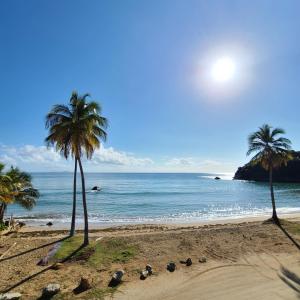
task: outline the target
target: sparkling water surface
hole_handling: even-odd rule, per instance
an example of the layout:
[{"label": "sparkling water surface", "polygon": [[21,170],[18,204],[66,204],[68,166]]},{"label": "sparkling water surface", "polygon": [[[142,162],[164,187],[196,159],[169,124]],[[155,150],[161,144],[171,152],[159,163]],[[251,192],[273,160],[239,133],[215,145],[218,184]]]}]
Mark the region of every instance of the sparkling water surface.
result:
[{"label": "sparkling water surface", "polygon": [[[271,205],[268,184],[243,181],[230,180],[232,176],[217,174],[189,174],[117,173],[86,173],[86,181],[89,221],[101,225],[147,223],[189,223],[212,220],[250,216],[267,215],[271,210]],[[33,173],[33,184],[39,189],[41,196],[33,210],[28,211],[16,205],[11,205],[8,210],[8,214],[16,217],[20,217],[30,223],[43,224],[50,220],[57,223],[69,223],[72,209],[72,195],[73,173]],[[275,184],[275,194],[279,213],[300,212],[300,184]],[[79,175],[77,183],[78,188],[77,203],[78,223],[83,223],[82,212],[81,183]],[[102,190],[98,193],[90,190],[95,185],[100,186]],[[214,180],[214,176],[220,176],[222,180]]]}]

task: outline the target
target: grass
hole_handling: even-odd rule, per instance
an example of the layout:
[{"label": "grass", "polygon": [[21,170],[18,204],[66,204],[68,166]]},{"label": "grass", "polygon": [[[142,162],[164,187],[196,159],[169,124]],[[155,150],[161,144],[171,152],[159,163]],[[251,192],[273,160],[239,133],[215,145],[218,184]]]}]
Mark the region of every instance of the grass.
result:
[{"label": "grass", "polygon": [[296,222],[292,222],[287,220],[281,219],[280,218],[280,223],[282,227],[288,231],[289,233],[297,235],[300,235],[300,223]]},{"label": "grass", "polygon": [[[75,253],[72,259],[79,260],[84,260],[90,265],[94,267],[99,267],[100,265],[104,265],[108,266],[112,263],[124,263],[134,257],[138,252],[138,248],[136,245],[128,243],[125,238],[105,238],[100,241],[96,242],[92,240],[89,245]],[[54,257],[57,260],[61,260],[71,255],[75,251],[81,247],[83,241],[81,237],[77,236],[75,237],[69,238],[62,242],[61,246],[59,248]]]},{"label": "grass", "polygon": [[0,231],[2,231],[8,228],[9,227],[4,224],[4,223],[0,223]]}]

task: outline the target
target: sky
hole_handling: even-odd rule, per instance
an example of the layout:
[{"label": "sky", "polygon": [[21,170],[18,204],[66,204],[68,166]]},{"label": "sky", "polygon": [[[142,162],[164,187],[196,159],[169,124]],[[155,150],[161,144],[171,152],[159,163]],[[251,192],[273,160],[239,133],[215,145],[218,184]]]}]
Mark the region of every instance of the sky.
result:
[{"label": "sky", "polygon": [[[158,1],[126,0],[122,1],[36,0],[1,0],[0,5],[0,85],[1,89],[0,130],[0,161],[10,165],[16,165],[27,171],[72,171],[73,165],[72,160],[67,161],[52,149],[46,149],[44,142],[47,132],[44,125],[45,116],[54,104],[68,102],[73,89],[81,94],[90,93],[91,99],[101,102],[103,116],[109,119],[108,139],[89,162],[85,161],[85,171],[94,172],[233,172],[250,159],[246,156],[248,135],[264,123],[284,128],[292,142],[294,150],[300,150],[299,114],[300,102],[300,59],[299,18],[300,4],[299,0],[216,1],[170,0]],[[234,62],[235,72],[231,79],[221,83],[211,76],[211,70],[217,61],[227,56]]]}]

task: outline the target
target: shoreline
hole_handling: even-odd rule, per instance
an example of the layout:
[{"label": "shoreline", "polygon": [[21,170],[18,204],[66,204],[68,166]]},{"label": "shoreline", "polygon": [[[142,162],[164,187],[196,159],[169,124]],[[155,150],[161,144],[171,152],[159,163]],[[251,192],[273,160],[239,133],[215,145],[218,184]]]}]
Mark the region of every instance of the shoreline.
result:
[{"label": "shoreline", "polygon": [[[93,230],[116,229],[128,228],[151,227],[163,227],[172,228],[193,227],[198,226],[200,227],[210,225],[218,225],[237,224],[267,221],[270,217],[270,215],[260,215],[262,216],[245,217],[225,218],[213,220],[206,220],[194,222],[173,222],[175,223],[167,222],[164,223],[160,222],[134,223],[125,223],[105,224],[89,223],[89,230]],[[19,232],[27,232],[50,231],[64,231],[69,230],[71,224],[67,223],[55,223],[51,226],[43,225],[32,225],[30,223],[20,229]],[[288,213],[284,214],[280,214],[279,217],[281,219],[287,219],[290,221],[300,221],[300,213]],[[83,231],[83,224],[77,224],[76,230]],[[15,220],[23,220],[21,218]]]}]

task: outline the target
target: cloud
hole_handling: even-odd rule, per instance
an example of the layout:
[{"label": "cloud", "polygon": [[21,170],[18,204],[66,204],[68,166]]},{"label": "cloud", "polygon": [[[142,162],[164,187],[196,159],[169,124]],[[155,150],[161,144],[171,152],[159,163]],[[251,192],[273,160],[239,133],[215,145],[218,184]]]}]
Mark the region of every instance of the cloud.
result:
[{"label": "cloud", "polygon": [[169,166],[191,166],[196,164],[195,160],[191,157],[182,157],[180,158],[174,158],[167,160],[165,164]]},{"label": "cloud", "polygon": [[[8,165],[15,165],[30,171],[71,171],[73,167],[71,160],[66,160],[52,148],[48,148],[44,146],[39,146],[27,145],[19,147],[0,145],[0,161]],[[113,147],[106,148],[102,146],[101,148],[96,150],[91,161],[87,161],[83,158],[85,162],[87,171],[97,171],[97,167],[104,166],[113,168],[125,166],[126,167],[139,167],[153,164],[153,161],[149,158],[142,158],[134,156],[133,154],[115,150]]]}]

